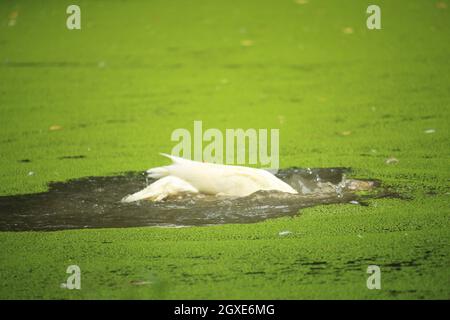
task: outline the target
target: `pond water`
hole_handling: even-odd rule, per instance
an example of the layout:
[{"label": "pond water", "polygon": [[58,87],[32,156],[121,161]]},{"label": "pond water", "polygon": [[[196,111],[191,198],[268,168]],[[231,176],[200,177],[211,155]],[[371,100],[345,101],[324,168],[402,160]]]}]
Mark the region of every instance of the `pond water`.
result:
[{"label": "pond water", "polygon": [[[175,227],[209,225],[232,223],[252,223],[271,218],[297,215],[301,208],[324,204],[343,203],[363,204],[364,197],[358,196],[355,191],[376,189],[379,185],[377,181],[346,179],[346,173],[350,170],[343,168],[308,169],[291,168],[278,171],[277,176],[297,190],[299,195],[268,191],[261,191],[243,198],[230,198],[193,194],[188,194],[159,202],[142,201],[133,203],[120,203],[121,198],[145,187],[147,183],[145,177],[140,173],[128,173],[116,176],[102,177],[88,177],[66,182],[51,183],[47,192],[32,194],[0,197],[0,231],[51,230],[91,228],[151,226]],[[385,196],[384,191],[378,191],[371,196]]]}]

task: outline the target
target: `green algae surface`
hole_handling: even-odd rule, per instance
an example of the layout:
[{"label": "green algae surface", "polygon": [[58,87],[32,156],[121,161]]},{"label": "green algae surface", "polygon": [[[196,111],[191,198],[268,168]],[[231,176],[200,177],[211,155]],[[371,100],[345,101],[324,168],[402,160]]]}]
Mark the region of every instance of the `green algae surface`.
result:
[{"label": "green algae surface", "polygon": [[[107,1],[78,1],[82,17],[82,30],[67,30],[66,23],[68,1],[1,1],[0,12],[0,195],[12,195],[45,191],[48,183],[87,176],[113,175],[127,171],[139,171],[167,163],[157,153],[170,151],[174,144],[169,137],[175,128],[192,129],[194,120],[202,120],[204,128],[278,128],[280,132],[280,167],[351,167],[354,177],[380,179],[384,185],[404,196],[400,199],[368,200],[368,207],[349,204],[321,206],[303,210],[297,217],[274,219],[262,223],[174,229],[150,228],[99,229],[50,232],[0,232],[0,298],[78,299],[82,298],[185,299],[249,299],[356,298],[367,299],[449,299],[450,259],[449,187],[450,141],[450,3],[446,1],[376,1],[382,12],[382,30],[368,30],[366,24],[368,1],[195,1]],[[81,290],[67,290],[59,286],[67,280],[66,267],[75,264],[81,268]],[[367,289],[368,265],[379,265],[381,272],[381,290]]]}]

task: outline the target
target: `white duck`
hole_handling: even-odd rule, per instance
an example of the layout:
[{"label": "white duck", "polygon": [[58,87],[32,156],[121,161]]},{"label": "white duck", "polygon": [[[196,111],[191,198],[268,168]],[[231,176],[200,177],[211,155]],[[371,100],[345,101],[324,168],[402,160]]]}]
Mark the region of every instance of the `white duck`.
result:
[{"label": "white duck", "polygon": [[165,154],[160,154],[171,159],[173,163],[168,166],[153,168],[146,171],[149,177],[159,179],[144,189],[138,192],[123,198],[121,202],[132,202],[145,199],[156,201],[162,200],[169,196],[189,192],[216,195],[243,197],[260,190],[274,190],[288,193],[297,194],[296,190],[266,170],[239,166],[224,165],[194,161],[181,158]]}]

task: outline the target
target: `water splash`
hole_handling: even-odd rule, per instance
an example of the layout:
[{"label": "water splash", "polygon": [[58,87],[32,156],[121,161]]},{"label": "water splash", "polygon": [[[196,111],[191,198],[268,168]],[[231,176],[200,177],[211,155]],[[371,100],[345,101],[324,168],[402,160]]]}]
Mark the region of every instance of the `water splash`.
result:
[{"label": "water splash", "polygon": [[154,181],[150,179],[146,180],[140,173],[130,173],[118,176],[106,177],[89,177],[61,183],[51,183],[48,192],[35,194],[0,197],[0,230],[5,231],[77,229],[85,228],[156,226],[176,227],[235,223],[250,223],[283,216],[294,216],[303,208],[321,204],[344,203],[361,199],[355,191],[374,189],[378,184],[374,181],[367,181],[346,179],[345,174],[348,170],[344,168],[310,169],[292,168],[278,171],[277,176],[298,191],[298,195],[269,191],[261,191],[242,198],[219,197],[199,194],[187,194],[173,197],[161,202],[142,201],[134,203],[121,203],[120,199],[126,195],[137,191]]}]

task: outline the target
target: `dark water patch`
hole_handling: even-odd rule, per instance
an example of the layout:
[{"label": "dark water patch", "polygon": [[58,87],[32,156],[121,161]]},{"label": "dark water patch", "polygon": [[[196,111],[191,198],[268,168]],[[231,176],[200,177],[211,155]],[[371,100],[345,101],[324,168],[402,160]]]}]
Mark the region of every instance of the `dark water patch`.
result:
[{"label": "dark water patch", "polygon": [[417,293],[417,290],[387,290],[387,291],[391,296],[395,296],[396,297],[402,295],[414,294]]},{"label": "dark water patch", "polygon": [[65,68],[88,67],[92,67],[97,65],[98,64],[91,63],[69,62],[62,61],[52,62],[39,62],[35,61],[25,62],[16,61],[16,62],[11,61],[7,61],[3,63],[3,66],[7,67],[18,68]]},{"label": "dark water patch", "polygon": [[83,159],[87,157],[84,155],[71,155],[69,156],[64,156],[58,157],[59,160],[72,159]]},{"label": "dark water patch", "polygon": [[[0,197],[0,231],[51,230],[93,228],[152,226],[176,227],[209,225],[233,223],[251,223],[279,217],[297,215],[300,209],[322,204],[349,203],[360,204],[361,199],[390,195],[381,190],[376,189],[379,183],[375,181],[345,179],[347,168],[311,169],[293,168],[279,171],[277,176],[299,191],[298,195],[269,191],[261,191],[242,198],[219,197],[199,194],[188,194],[176,197],[160,202],[141,201],[133,203],[120,203],[121,198],[146,187],[145,177],[139,173],[127,173],[119,176],[103,177],[89,177],[63,182],[50,183],[48,192],[33,194]],[[360,196],[355,191],[369,191],[370,195]]]},{"label": "dark water patch", "polygon": [[23,163],[29,163],[32,161],[29,159],[21,159],[19,160],[18,161],[18,162]]},{"label": "dark water patch", "polygon": [[416,267],[420,265],[420,264],[418,261],[414,260],[411,260],[407,261],[400,261],[392,262],[382,265],[385,267],[391,268],[395,270],[401,270],[408,267]]},{"label": "dark water patch", "polygon": [[230,69],[238,69],[242,68],[242,65],[236,64],[228,64],[224,65],[225,68]]},{"label": "dark water patch", "polygon": [[17,141],[17,139],[9,138],[1,140],[0,139],[0,143],[12,143]]},{"label": "dark water patch", "polygon": [[105,123],[110,124],[120,124],[132,122],[130,120],[118,119],[109,119],[105,121],[107,122]]},{"label": "dark water patch", "polygon": [[309,72],[315,71],[321,66],[317,64],[316,65],[310,64],[294,64],[292,65],[288,65],[287,67],[292,70],[298,71]]},{"label": "dark water patch", "polygon": [[264,275],[267,273],[263,271],[254,271],[252,272],[244,272],[245,275]]},{"label": "dark water patch", "polygon": [[327,262],[323,261],[313,261],[311,262],[305,262],[299,263],[299,265],[306,266],[326,266],[327,264]]}]

